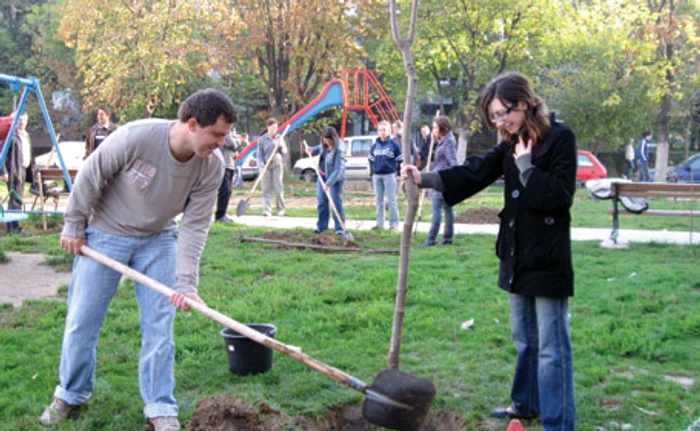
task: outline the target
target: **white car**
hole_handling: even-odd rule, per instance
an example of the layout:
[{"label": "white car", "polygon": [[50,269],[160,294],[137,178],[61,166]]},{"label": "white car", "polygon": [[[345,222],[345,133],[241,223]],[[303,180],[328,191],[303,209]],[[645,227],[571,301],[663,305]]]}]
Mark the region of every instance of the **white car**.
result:
[{"label": "white car", "polygon": [[[370,180],[370,170],[368,157],[370,149],[377,136],[367,135],[369,136],[357,136],[347,137],[343,139],[346,150],[346,172],[345,179],[352,180]],[[296,162],[293,168],[293,174],[306,181],[316,181],[316,174],[313,166],[318,166],[318,162],[319,156],[313,157],[303,157]]]},{"label": "white car", "polygon": [[[59,150],[67,169],[72,170],[77,170],[81,167],[85,153],[85,141],[64,141],[58,143]],[[41,169],[60,168],[59,158],[54,147],[52,147],[51,151],[35,158],[35,169],[37,170]]]}]

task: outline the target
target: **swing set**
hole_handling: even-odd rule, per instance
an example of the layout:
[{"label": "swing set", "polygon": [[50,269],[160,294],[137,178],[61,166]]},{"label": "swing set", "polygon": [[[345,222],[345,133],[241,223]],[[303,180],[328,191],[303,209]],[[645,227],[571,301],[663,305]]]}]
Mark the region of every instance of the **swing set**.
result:
[{"label": "swing set", "polygon": [[[59,165],[68,190],[72,190],[73,186],[69,172],[65,164],[59,148],[56,135],[41,90],[39,80],[33,77],[25,78],[10,75],[0,74],[0,82],[4,82],[8,84],[11,91],[18,92],[21,88],[22,92],[15,115],[9,130],[0,154],[0,166],[4,165],[13,137],[16,131],[19,118],[23,111],[30,92],[34,92],[44,118],[52,144],[58,158]],[[62,211],[26,210],[21,196],[16,196],[22,204],[22,210],[4,210],[4,200],[0,204],[0,223],[7,223],[26,219],[29,214],[62,214]],[[9,201],[11,196],[18,193],[11,189],[6,199]]]}]

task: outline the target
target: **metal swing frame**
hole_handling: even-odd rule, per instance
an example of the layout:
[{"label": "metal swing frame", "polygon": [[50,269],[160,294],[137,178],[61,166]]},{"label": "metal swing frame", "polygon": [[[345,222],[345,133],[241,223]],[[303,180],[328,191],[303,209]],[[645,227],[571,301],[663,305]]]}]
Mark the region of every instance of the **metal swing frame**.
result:
[{"label": "metal swing frame", "polygon": [[[0,154],[0,167],[4,164],[12,139],[16,130],[19,117],[23,112],[27,100],[30,92],[35,92],[44,120],[48,130],[52,145],[56,152],[61,170],[63,174],[68,190],[72,192],[73,186],[72,181],[59,148],[55,132],[41,89],[39,80],[33,77],[25,78],[3,74],[0,74],[0,82],[4,82],[9,84],[10,90],[15,91],[22,89],[22,94],[16,110],[16,114],[9,130]],[[12,210],[4,210],[4,214],[63,214],[59,211],[39,211],[22,209],[22,211]]]}]

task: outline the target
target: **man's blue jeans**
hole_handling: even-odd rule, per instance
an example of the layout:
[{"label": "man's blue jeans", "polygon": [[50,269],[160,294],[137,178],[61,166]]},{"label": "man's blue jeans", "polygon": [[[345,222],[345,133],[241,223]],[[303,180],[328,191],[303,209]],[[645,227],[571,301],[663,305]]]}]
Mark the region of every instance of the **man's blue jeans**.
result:
[{"label": "man's blue jeans", "polygon": [[[328,229],[329,217],[332,213],[336,233],[342,233],[343,229],[337,217],[330,207],[328,197],[324,191],[320,181],[317,181],[318,217],[317,230],[322,231]],[[342,181],[338,181],[330,188],[329,193],[344,225],[345,219],[344,207],[342,203],[342,199],[344,180]]]},{"label": "man's blue jeans", "polygon": [[385,197],[387,202],[389,211],[389,227],[392,229],[398,229],[399,217],[397,199],[397,185],[396,174],[373,174],[372,179],[376,197],[376,226],[383,227],[385,219],[384,214],[384,203]]},{"label": "man's blue jeans", "polygon": [[572,351],[568,315],[568,298],[529,297],[510,293],[511,321],[513,342],[518,353],[511,395],[513,410],[524,416],[540,416],[545,431],[573,431],[575,427],[575,405]]},{"label": "man's blue jeans", "polygon": [[[94,386],[96,347],[99,332],[104,322],[109,304],[116,292],[121,274],[86,256],[77,256],[74,261],[71,281],[68,293],[68,305],[59,372],[60,385],[56,387],[54,396],[72,405],[84,404],[90,397]],[[176,309],[166,297],[139,283],[135,283],[134,290],[139,309],[142,338],[138,371],[141,396],[145,404],[144,411],[145,417],[178,416],[178,407],[173,395],[175,386],[174,371],[175,347],[173,333],[173,326]],[[142,237],[123,236],[108,234],[88,226],[86,233],[88,246],[170,287],[175,285],[177,242],[177,230],[170,230]]]},{"label": "man's blue jeans", "polygon": [[638,181],[641,182],[650,182],[649,163],[648,161],[640,161],[642,160],[638,161]]},{"label": "man's blue jeans", "polygon": [[450,243],[453,241],[454,231],[454,212],[452,207],[446,204],[444,198],[441,194],[438,196],[434,196],[432,200],[432,216],[431,225],[427,242],[430,243],[436,243],[440,227],[443,209],[445,214],[445,223],[443,233],[443,240]]}]

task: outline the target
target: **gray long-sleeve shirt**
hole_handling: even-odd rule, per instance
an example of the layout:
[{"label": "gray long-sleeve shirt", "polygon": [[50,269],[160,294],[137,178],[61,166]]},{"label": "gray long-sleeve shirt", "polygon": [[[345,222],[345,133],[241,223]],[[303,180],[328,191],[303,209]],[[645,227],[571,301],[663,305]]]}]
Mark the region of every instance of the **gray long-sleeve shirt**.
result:
[{"label": "gray long-sleeve shirt", "polygon": [[144,236],[176,228],[175,216],[184,212],[179,231],[175,290],[182,292],[197,292],[199,262],[205,243],[224,168],[224,163],[218,150],[206,158],[195,156],[185,162],[179,162],[173,156],[169,148],[169,131],[174,122],[165,120],[149,119],[126,124],[110,135],[85,162],[77,175],[74,189],[67,204],[62,236],[84,237],[87,224],[107,233],[126,236]]}]

